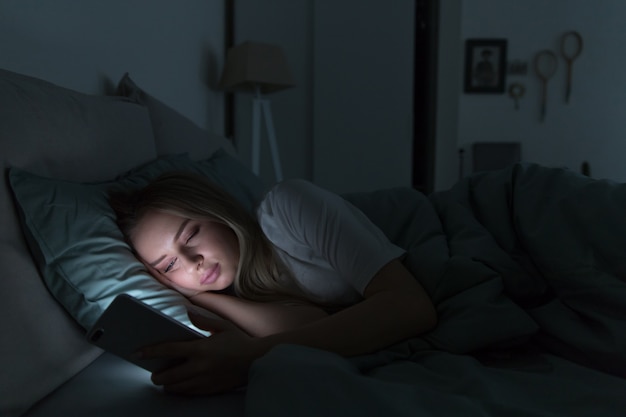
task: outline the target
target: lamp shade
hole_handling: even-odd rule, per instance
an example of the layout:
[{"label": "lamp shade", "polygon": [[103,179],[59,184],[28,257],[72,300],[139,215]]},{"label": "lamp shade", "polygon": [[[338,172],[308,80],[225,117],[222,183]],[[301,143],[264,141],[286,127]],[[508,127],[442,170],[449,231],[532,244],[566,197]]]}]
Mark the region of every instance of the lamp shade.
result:
[{"label": "lamp shade", "polygon": [[261,93],[266,94],[292,87],[294,83],[283,50],[279,46],[255,42],[244,42],[229,49],[227,55],[223,73],[219,84],[221,88],[232,91],[246,91],[255,92],[258,87]]}]

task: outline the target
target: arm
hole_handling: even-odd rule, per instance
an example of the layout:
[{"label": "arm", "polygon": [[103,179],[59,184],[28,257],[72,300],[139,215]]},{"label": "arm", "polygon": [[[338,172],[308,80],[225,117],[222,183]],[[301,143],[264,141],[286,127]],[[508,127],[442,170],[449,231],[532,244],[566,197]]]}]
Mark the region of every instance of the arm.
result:
[{"label": "arm", "polygon": [[[291,328],[285,327],[283,331],[260,337],[252,337],[240,330],[229,328],[221,322],[209,318],[193,321],[199,326],[213,331],[213,335],[205,340],[183,343],[165,344],[146,350],[147,356],[169,356],[186,359],[183,363],[153,376],[153,382],[175,392],[206,394],[221,392],[244,384],[251,363],[277,345],[286,343],[303,345],[323,349],[347,356],[369,353],[432,329],[436,322],[435,309],[421,285],[398,260],[388,261],[381,258],[394,259],[398,251],[390,249],[388,239],[364,215],[338,196],[320,189],[310,184],[294,183],[282,183],[264,202],[265,211],[260,220],[269,239],[278,246],[286,241],[298,248],[308,248],[326,260],[339,276],[348,277],[354,286],[364,297],[363,301],[332,315]],[[284,250],[289,253],[289,245]]]},{"label": "arm", "polygon": [[321,318],[327,315],[325,311],[313,305],[303,305],[288,306],[277,303],[265,303],[250,301],[227,295],[208,292],[193,292],[180,287],[169,281],[165,280],[160,272],[150,265],[144,262],[145,266],[154,278],[163,284],[179,292],[186,297],[195,305],[205,309],[231,322],[250,336],[265,336],[295,328],[307,323]]},{"label": "arm", "polygon": [[189,298],[194,304],[210,311],[233,323],[250,336],[261,337],[294,329],[327,316],[326,311],[312,305],[297,305],[289,306],[276,303],[264,303],[251,301],[227,295],[205,292],[193,296]]},{"label": "arm", "polygon": [[361,302],[326,318],[308,324],[299,328],[258,339],[252,343],[257,352],[256,356],[262,355],[274,346],[284,343],[294,343],[331,351],[346,356],[351,356],[370,353],[432,329],[436,323],[436,314],[434,306],[421,286],[410,273],[397,259],[382,268],[375,276],[367,287],[364,295],[365,299]]},{"label": "arm", "polygon": [[[294,329],[262,337],[254,338],[234,329],[218,332],[208,338],[200,341],[166,344],[144,350],[146,357],[159,356],[186,357],[186,361],[181,365],[153,375],[153,383],[164,386],[168,391],[192,394],[211,394],[225,391],[245,384],[249,368],[252,362],[263,355],[276,345],[286,343],[299,344],[331,351],[347,356],[369,353],[429,330],[436,325],[436,314],[433,304],[421,286],[398,260],[394,260],[383,267],[370,282],[366,289],[363,301],[337,313]],[[209,325],[209,330],[219,330],[221,325],[207,319],[204,323]]]}]

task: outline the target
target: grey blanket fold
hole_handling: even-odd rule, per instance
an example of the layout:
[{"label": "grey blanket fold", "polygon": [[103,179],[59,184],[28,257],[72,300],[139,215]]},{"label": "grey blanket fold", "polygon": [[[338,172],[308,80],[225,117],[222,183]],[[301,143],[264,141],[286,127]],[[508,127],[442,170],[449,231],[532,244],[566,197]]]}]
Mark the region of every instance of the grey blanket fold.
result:
[{"label": "grey blanket fold", "polygon": [[[283,388],[287,377],[304,379],[322,391],[361,390],[369,399],[359,406],[350,395],[335,395],[331,400],[315,403],[314,409],[336,410],[345,406],[364,415],[378,415],[372,411],[388,406],[389,415],[572,416],[595,415],[616,416],[625,409],[626,401],[617,393],[626,388],[626,185],[605,180],[595,180],[564,169],[548,168],[533,164],[518,164],[504,170],[479,173],[467,177],[448,190],[425,195],[413,189],[401,188],[343,196],[366,214],[393,242],[407,250],[404,262],[428,292],[437,306],[439,321],[435,330],[372,355],[348,359],[298,346],[283,347],[258,361],[251,373],[248,404],[251,409],[277,413],[287,408],[265,408],[269,403],[259,397]],[[293,383],[287,389],[300,399],[307,397]],[[552,398],[552,402],[535,399],[541,390]],[[509,399],[502,404],[494,395],[495,391]],[[430,400],[436,398],[441,409],[437,411]],[[583,381],[594,381],[596,387],[592,390]],[[473,380],[485,390],[471,389]],[[580,407],[583,396],[590,404]],[[466,404],[465,414],[456,414]],[[422,402],[414,400],[424,393]]]}]

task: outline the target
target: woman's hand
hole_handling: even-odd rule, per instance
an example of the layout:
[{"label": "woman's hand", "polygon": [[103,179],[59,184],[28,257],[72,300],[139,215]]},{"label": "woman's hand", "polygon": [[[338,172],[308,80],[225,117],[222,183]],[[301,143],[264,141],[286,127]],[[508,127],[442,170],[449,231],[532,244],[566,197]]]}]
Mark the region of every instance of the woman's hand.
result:
[{"label": "woman's hand", "polygon": [[253,361],[264,353],[255,344],[253,339],[228,321],[208,317],[191,310],[189,316],[193,324],[212,333],[210,337],[197,341],[169,343],[148,347],[142,350],[142,357],[148,358],[165,357],[182,359],[181,363],[152,375],[152,380],[154,384],[163,386],[167,392],[191,395],[204,395],[221,393],[246,385],[249,368]]}]

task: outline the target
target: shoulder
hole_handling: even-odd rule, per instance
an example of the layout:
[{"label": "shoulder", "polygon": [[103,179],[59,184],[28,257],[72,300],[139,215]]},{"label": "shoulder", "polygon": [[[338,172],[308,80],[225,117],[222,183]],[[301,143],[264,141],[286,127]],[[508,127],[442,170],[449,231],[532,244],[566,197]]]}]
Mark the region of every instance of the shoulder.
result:
[{"label": "shoulder", "polygon": [[290,180],[283,181],[273,186],[268,192],[265,197],[265,199],[276,200],[281,200],[295,198],[301,198],[310,195],[318,195],[321,193],[328,192],[306,180],[302,179],[288,179]]},{"label": "shoulder", "polygon": [[257,219],[264,233],[274,245],[286,250],[296,242],[302,241],[303,228],[311,223],[310,218],[318,210],[310,205],[317,199],[313,196],[318,188],[311,183],[301,179],[290,179],[274,185],[266,194],[259,204],[257,211]]},{"label": "shoulder", "polygon": [[282,182],[271,188],[259,205],[257,212],[258,221],[266,234],[270,235],[277,234],[297,236],[299,240],[316,232],[320,225],[338,221],[340,217],[352,215],[347,203],[343,198],[308,181],[300,179],[291,179]]},{"label": "shoulder", "polygon": [[277,184],[270,189],[261,202],[259,208],[259,212],[268,212],[276,214],[289,214],[294,212],[302,214],[309,210],[318,211],[335,200],[342,201],[341,197],[318,186],[306,180],[300,179],[290,179]]}]

